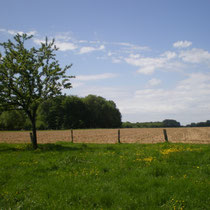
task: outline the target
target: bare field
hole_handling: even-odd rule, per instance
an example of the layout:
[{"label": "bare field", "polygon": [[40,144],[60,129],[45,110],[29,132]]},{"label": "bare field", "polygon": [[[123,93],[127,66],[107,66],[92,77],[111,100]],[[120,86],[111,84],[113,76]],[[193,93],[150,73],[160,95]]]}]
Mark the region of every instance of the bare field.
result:
[{"label": "bare field", "polygon": [[[167,131],[169,142],[178,143],[195,143],[210,144],[210,127],[205,128],[166,128]],[[120,129],[120,139],[122,143],[153,143],[164,142],[163,128],[130,128],[128,129]],[[85,129],[83,130],[74,130],[73,133],[74,142],[77,143],[118,143],[118,129]],[[38,139],[38,143],[51,143],[61,141],[71,142],[71,133],[69,129],[64,131],[37,131]],[[30,131],[20,131],[14,132],[6,131],[2,131],[0,134],[0,142],[15,143],[30,143]]]}]

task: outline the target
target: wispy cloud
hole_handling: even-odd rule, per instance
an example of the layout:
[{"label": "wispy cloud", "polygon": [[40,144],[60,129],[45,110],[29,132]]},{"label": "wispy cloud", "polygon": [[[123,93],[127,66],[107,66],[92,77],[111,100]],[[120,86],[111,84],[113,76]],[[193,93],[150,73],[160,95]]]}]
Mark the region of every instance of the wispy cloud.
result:
[{"label": "wispy cloud", "polygon": [[193,49],[185,51],[182,51],[179,56],[183,61],[191,63],[206,63],[210,64],[210,54],[209,52],[202,49],[193,48]]},{"label": "wispy cloud", "polygon": [[148,81],[148,86],[156,86],[160,84],[161,84],[162,81],[156,78],[153,78]]},{"label": "wispy cloud", "polygon": [[116,74],[110,73],[106,73],[102,74],[88,75],[80,75],[76,76],[76,79],[81,81],[85,81],[98,80],[113,78],[117,76]]},{"label": "wispy cloud", "polygon": [[210,109],[209,105],[210,103],[210,94],[209,90],[210,86],[210,74],[196,73],[192,73],[194,74],[189,74],[187,78],[177,83],[176,87],[172,89],[163,89],[151,88],[136,90],[133,95],[130,95],[130,97],[125,99],[121,99],[118,101],[118,105],[121,111],[125,114],[129,114],[144,115],[150,113],[160,113],[161,116],[167,115],[178,114],[182,113],[192,115],[200,114],[202,112],[204,117],[205,113],[209,113]]},{"label": "wispy cloud", "polygon": [[192,45],[192,42],[188,41],[178,41],[174,43],[173,46],[173,47],[178,48],[186,48]]},{"label": "wispy cloud", "polygon": [[105,49],[105,46],[103,45],[98,46],[100,47],[95,47],[89,46],[81,47],[79,53],[80,54],[84,54],[89,53],[95,51],[100,51]]},{"label": "wispy cloud", "polygon": [[[74,50],[78,48],[78,46],[71,42],[69,42],[63,41],[63,42],[58,40],[57,42],[55,39],[55,43],[56,47],[58,47],[60,51],[67,51],[71,50],[70,51]],[[45,40],[43,39],[39,39],[35,38],[33,39],[34,43],[35,43],[39,45],[42,43],[45,43]]]},{"label": "wispy cloud", "polygon": [[67,42],[55,41],[55,45],[59,48],[59,50],[63,51],[74,50],[78,48],[78,46],[73,43],[69,42]]},{"label": "wispy cloud", "polygon": [[37,34],[37,31],[34,30],[26,32],[22,31],[14,30],[0,29],[0,32],[2,32],[15,36],[13,35],[20,34],[21,35],[25,33],[28,35],[33,35]]},{"label": "wispy cloud", "polygon": [[168,65],[171,60],[176,57],[176,53],[174,52],[167,51],[158,57],[154,58],[155,57],[142,57],[139,55],[135,55],[131,54],[128,58],[125,58],[125,61],[129,64],[139,67],[138,73],[147,74],[152,74],[157,69],[170,67]]},{"label": "wispy cloud", "polygon": [[119,45],[131,50],[143,51],[147,51],[151,49],[147,46],[141,46],[126,42],[115,42],[111,44]]},{"label": "wispy cloud", "polygon": [[138,68],[137,72],[143,74],[147,75],[152,74],[157,70],[160,70],[181,71],[185,69],[190,69],[192,66],[192,64],[197,64],[199,68],[199,65],[206,65],[209,69],[210,65],[210,52],[203,49],[194,48],[192,49],[182,49],[181,51],[175,52],[171,51],[167,51],[155,57],[148,57],[137,54],[130,54],[129,56],[124,58],[124,61],[128,64],[135,66],[139,67]]},{"label": "wispy cloud", "polygon": [[84,86],[87,88],[81,87],[80,89],[82,90],[79,92],[79,96],[83,96],[82,97],[86,96],[90,94],[97,95],[104,97],[109,100],[115,100],[113,101],[118,102],[118,100],[116,100],[116,96],[118,99],[123,98],[129,98],[129,96],[131,96],[128,90],[129,89],[124,89],[120,87],[116,87],[98,86],[87,86],[89,87]]}]

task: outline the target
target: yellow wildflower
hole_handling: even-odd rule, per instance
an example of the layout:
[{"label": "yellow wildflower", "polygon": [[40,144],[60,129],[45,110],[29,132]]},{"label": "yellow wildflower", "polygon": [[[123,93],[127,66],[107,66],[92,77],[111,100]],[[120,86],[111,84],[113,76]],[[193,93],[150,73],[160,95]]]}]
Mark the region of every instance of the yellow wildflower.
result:
[{"label": "yellow wildflower", "polygon": [[153,157],[146,157],[148,158],[143,158],[143,161],[150,162],[153,160]]},{"label": "yellow wildflower", "polygon": [[161,153],[162,154],[166,155],[173,152],[177,152],[182,151],[176,148],[170,148],[168,149],[162,150]]}]

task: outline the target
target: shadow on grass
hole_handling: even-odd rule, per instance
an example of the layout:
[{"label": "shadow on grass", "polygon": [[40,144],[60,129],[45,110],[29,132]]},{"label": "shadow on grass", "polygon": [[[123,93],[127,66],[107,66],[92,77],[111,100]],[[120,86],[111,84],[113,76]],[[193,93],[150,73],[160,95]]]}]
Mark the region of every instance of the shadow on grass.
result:
[{"label": "shadow on grass", "polygon": [[[40,144],[38,147],[37,151],[47,152],[50,151],[74,151],[83,150],[84,148],[80,146],[81,147],[77,146],[73,146],[73,144],[66,146],[67,145],[53,144],[47,143],[49,144]],[[31,146],[31,150],[33,150],[32,148]]]},{"label": "shadow on grass", "polygon": [[96,144],[91,144],[79,143],[75,144],[63,142],[58,142],[60,143],[52,143],[42,144],[38,144],[38,147],[35,151],[33,148],[31,144],[12,144],[4,143],[0,144],[0,153],[5,152],[26,152],[28,151],[37,153],[44,152],[56,151],[60,152],[69,151],[84,151],[93,152],[97,150],[115,151],[116,149],[118,150],[121,148],[116,148],[117,145],[108,145],[102,144],[104,145]]},{"label": "shadow on grass", "polygon": [[83,150],[87,147],[79,146],[68,145],[50,144],[51,143],[45,144],[39,144],[37,149],[35,151],[33,148],[31,144],[9,144],[3,143],[5,144],[0,144],[0,153],[3,152],[17,152],[24,151],[22,152],[28,151],[37,152],[41,152],[58,151],[74,151]]}]

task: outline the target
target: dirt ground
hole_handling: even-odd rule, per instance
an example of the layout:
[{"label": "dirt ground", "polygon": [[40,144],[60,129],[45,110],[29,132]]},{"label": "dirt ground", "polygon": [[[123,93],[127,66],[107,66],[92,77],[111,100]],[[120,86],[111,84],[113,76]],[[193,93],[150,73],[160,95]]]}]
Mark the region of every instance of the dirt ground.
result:
[{"label": "dirt ground", "polygon": [[[184,143],[195,143],[210,144],[210,127],[205,128],[166,128],[169,142]],[[136,129],[130,128],[128,129],[120,129],[120,141],[123,143],[153,143],[164,142],[163,128],[140,128]],[[118,143],[118,129],[88,129],[86,130],[73,130],[73,141],[76,143],[82,143],[80,142],[89,143]],[[38,131],[38,143],[51,143],[61,141],[71,142],[72,138],[70,129],[63,131]],[[0,134],[0,142],[15,143],[30,143],[30,131],[2,131]]]}]

